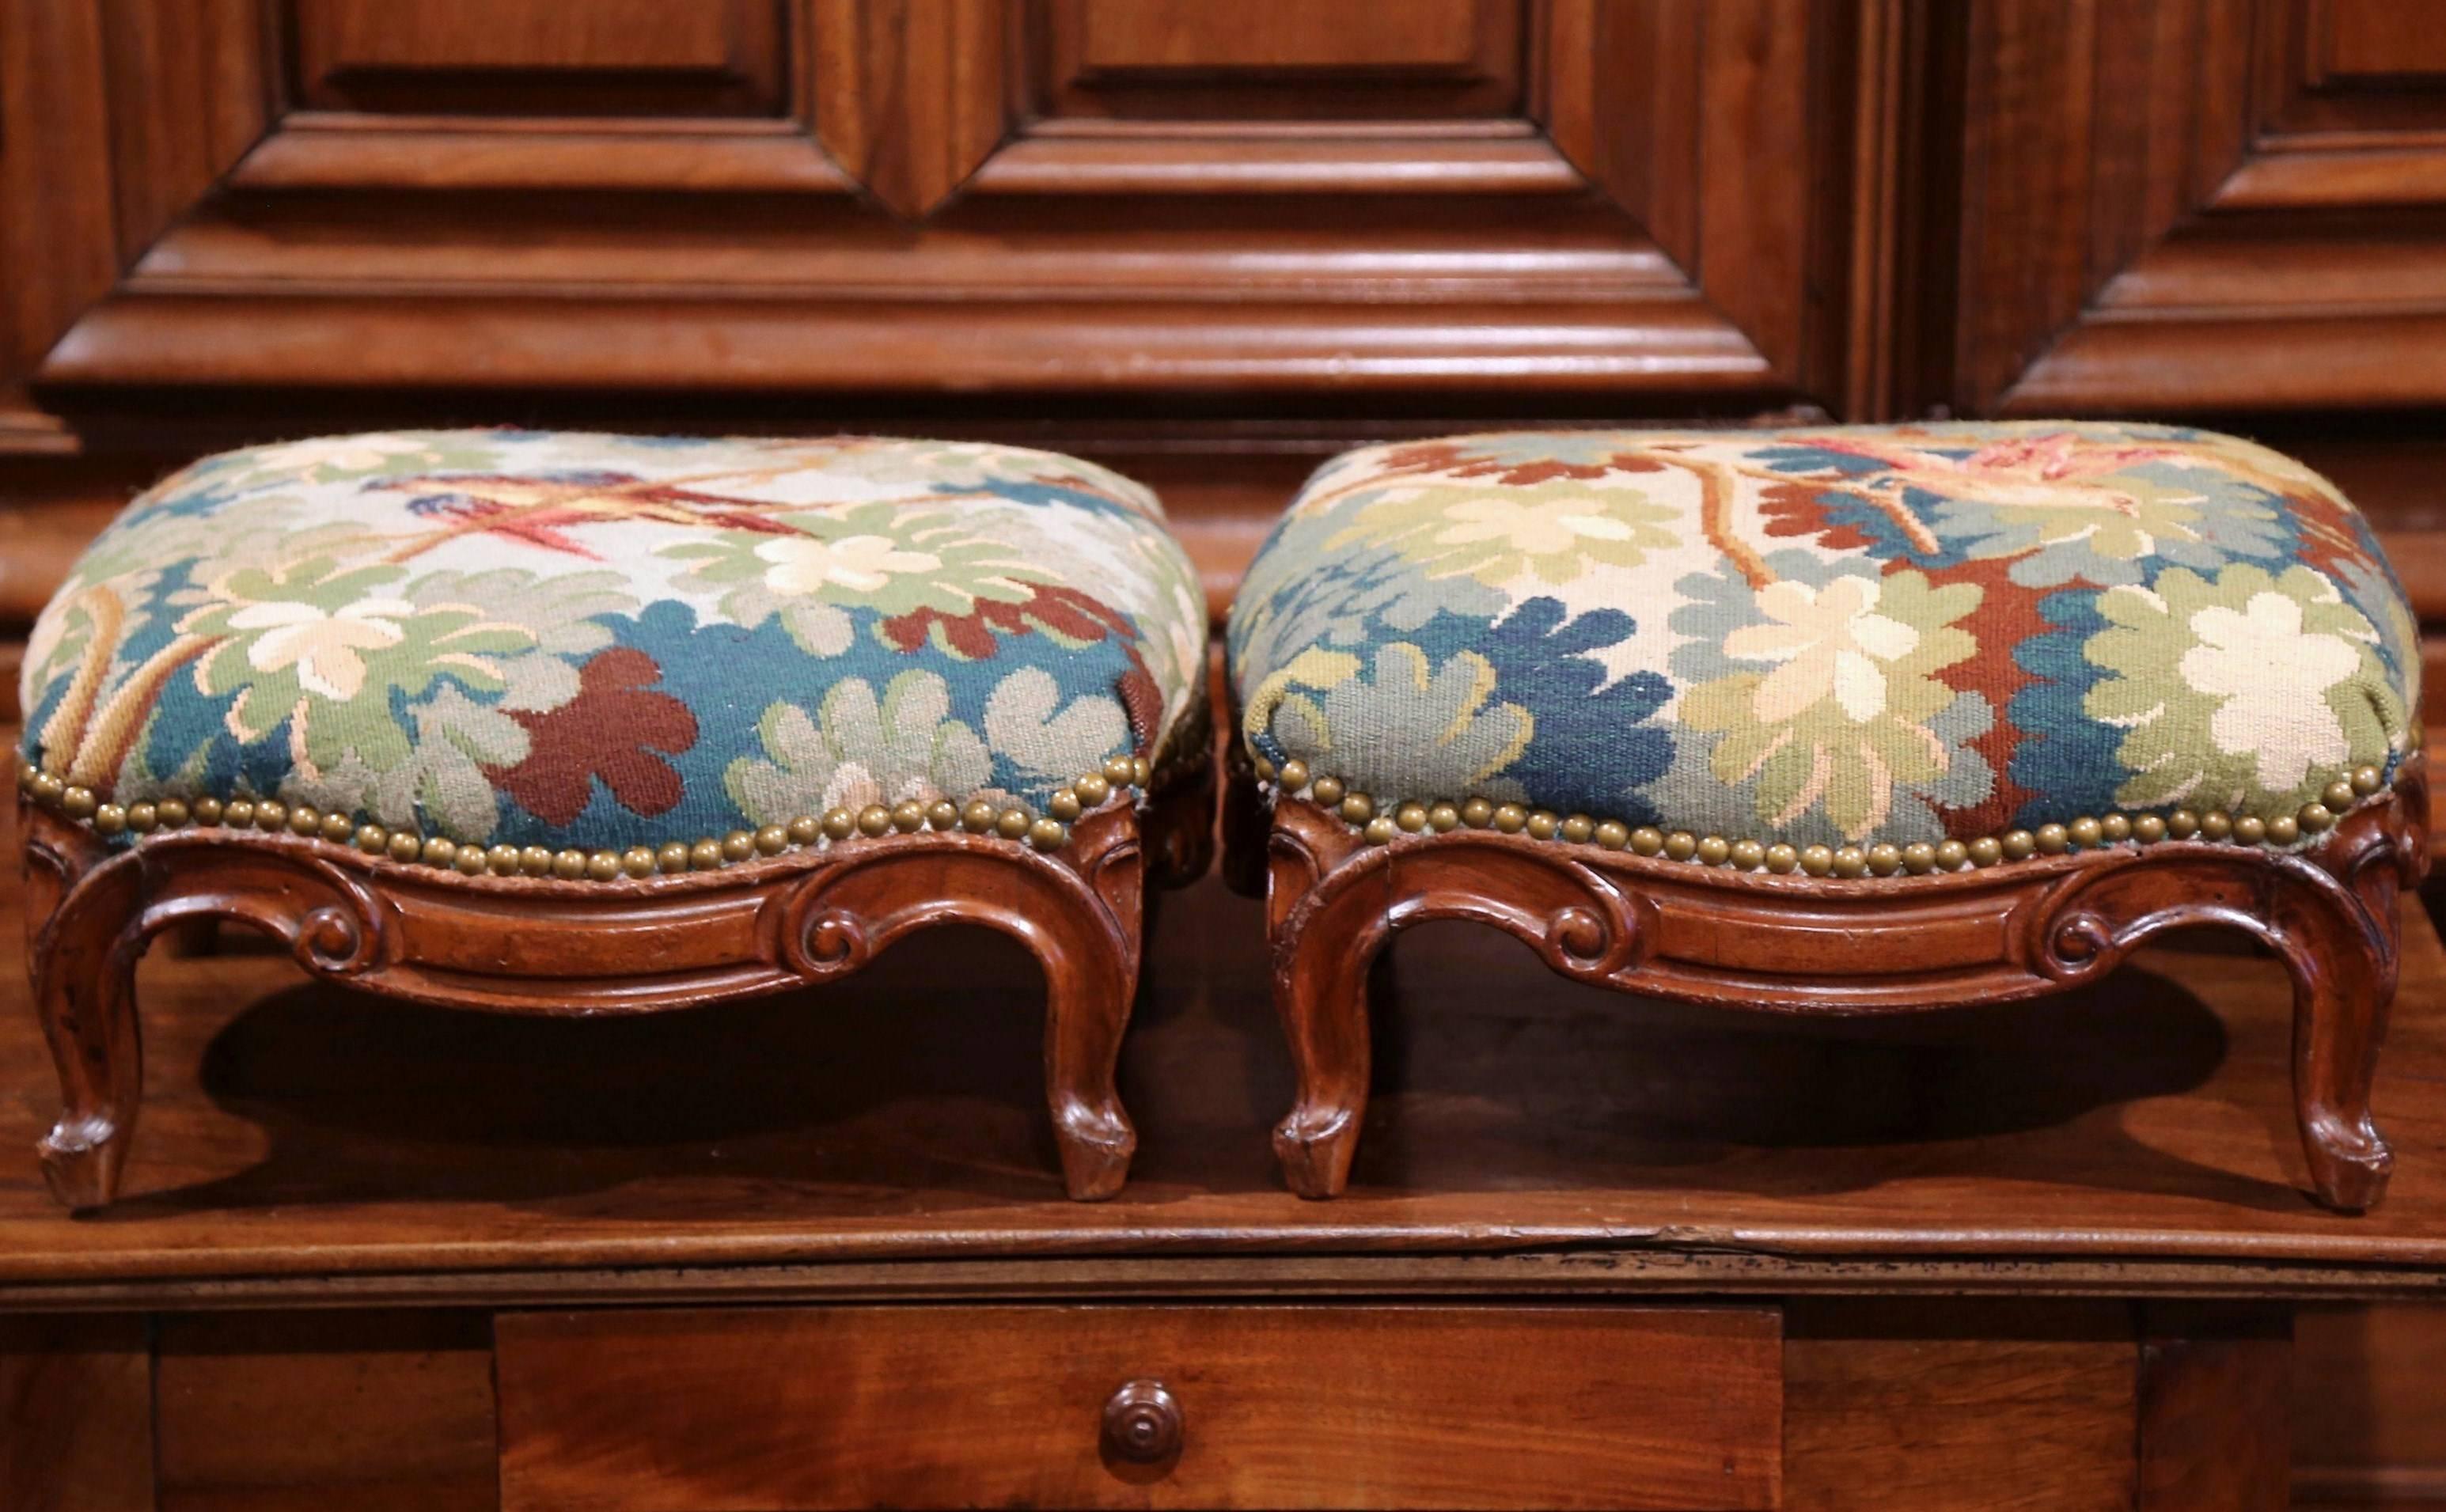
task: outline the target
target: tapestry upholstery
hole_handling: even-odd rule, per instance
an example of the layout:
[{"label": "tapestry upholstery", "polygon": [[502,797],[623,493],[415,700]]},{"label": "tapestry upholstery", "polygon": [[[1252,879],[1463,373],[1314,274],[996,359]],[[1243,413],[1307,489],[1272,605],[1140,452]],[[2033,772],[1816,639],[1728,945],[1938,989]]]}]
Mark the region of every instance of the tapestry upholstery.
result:
[{"label": "tapestry upholstery", "polygon": [[23,676],[24,756],[44,772],[116,803],[265,797],[460,843],[598,849],[687,841],[903,799],[988,800],[1039,812],[1051,794],[1119,755],[1164,765],[1203,756],[1206,607],[1195,575],[1149,491],[1093,463],[1015,447],[883,439],[703,439],[502,430],[365,434],[237,451],[200,461],[145,493],[93,543],[34,628]]},{"label": "tapestry upholstery", "polygon": [[1477,797],[1703,834],[1803,846],[1939,843],[2096,815],[2195,810],[2288,816],[2358,767],[2388,772],[2417,741],[2418,653],[2406,599],[2365,522],[2330,484],[2298,462],[2248,441],[2191,428],[2037,421],[1700,432],[1598,431],[1481,435],[1368,448],[1332,459],[1307,483],[1251,569],[1231,616],[1229,650],[1247,747],[1275,769],[1293,759],[1384,804]]}]

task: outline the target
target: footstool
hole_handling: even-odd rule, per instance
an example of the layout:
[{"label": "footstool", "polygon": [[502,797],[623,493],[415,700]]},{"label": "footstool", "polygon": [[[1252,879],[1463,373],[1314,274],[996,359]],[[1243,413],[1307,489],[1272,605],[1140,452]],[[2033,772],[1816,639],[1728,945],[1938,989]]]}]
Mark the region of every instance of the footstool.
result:
[{"label": "footstool", "polygon": [[1119,1189],[1135,1144],[1113,1077],[1138,969],[1144,876],[1181,881],[1203,868],[1211,801],[1203,595],[1149,492],[1092,463],[1014,447],[895,439],[691,439],[502,430],[359,435],[235,452],[199,462],[143,495],[95,541],[36,625],[24,669],[21,809],[28,866],[29,964],[66,1108],[40,1149],[55,1195],[75,1207],[111,1200],[136,1119],[141,1079],[133,966],[154,934],[183,920],[230,919],[285,938],[307,971],[403,999],[514,1013],[620,1015],[765,994],[854,972],[901,936],[935,924],[982,924],[1025,942],[1044,968],[1048,1095],[1069,1193],[1094,1199]]},{"label": "footstool", "polygon": [[1471,436],[1345,454],[1310,479],[1251,569],[1230,620],[1231,678],[1238,719],[1225,846],[1234,883],[1268,894],[1275,999],[1297,1064],[1298,1101],[1274,1136],[1289,1185],[1319,1198],[1344,1188],[1369,1092],[1368,963],[1395,931],[1428,919],[1474,919],[1516,935],[1565,976],[1672,998],[1790,1013],[1861,1014],[2029,997],[2090,981],[2149,937],[2180,924],[2227,924],[2264,941],[2290,971],[2297,994],[2296,1112],[2317,1197],[2339,1209],[2377,1203],[2390,1166],[2368,1099],[2396,971],[2395,898],[2427,865],[2415,625],[2367,524],[2324,478],[2266,447],[2198,430],[2130,424],[2019,423],[1683,433],[1618,431]]}]

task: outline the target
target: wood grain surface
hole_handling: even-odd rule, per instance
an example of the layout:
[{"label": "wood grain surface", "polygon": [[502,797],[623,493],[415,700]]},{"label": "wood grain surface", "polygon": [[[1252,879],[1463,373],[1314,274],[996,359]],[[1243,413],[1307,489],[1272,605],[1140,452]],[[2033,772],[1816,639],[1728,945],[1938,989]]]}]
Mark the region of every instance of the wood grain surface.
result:
[{"label": "wood grain surface", "polygon": [[126,1315],[0,1317],[0,1506],[14,1512],[152,1512],[154,1502],[154,1428],[150,1346],[146,1318]]},{"label": "wood grain surface", "polygon": [[2303,1309],[2294,1318],[2295,1358],[2291,1409],[2294,1503],[2305,1509],[2422,1507],[2446,1503],[2446,1378],[2440,1378],[2439,1362],[2446,1359],[2446,1306],[2382,1305]]},{"label": "wood grain surface", "polygon": [[2135,1484],[2136,1353],[2129,1311],[2117,1305],[1898,1303],[1866,1299],[1798,1304],[1788,1312],[1786,1344],[1787,1505],[1809,1512],[2036,1512],[2132,1506]]},{"label": "wood grain surface", "polygon": [[488,1512],[499,1503],[491,1319],[480,1312],[393,1313],[341,1311],[171,1316],[159,1320],[153,1388],[158,1411],[158,1512]]},{"label": "wood grain surface", "polygon": [[2140,1309],[2141,1342],[2138,1391],[2138,1507],[2144,1512],[2284,1512],[2289,1503],[2293,1402],[2290,1389],[2293,1361],[2290,1312],[2286,1308],[2163,1303]]},{"label": "wood grain surface", "polygon": [[[1346,1307],[999,1307],[597,1311],[503,1315],[499,1324],[503,1506],[516,1512],[737,1512],[775,1506],[1368,1507],[1767,1508],[1778,1505],[1782,1405],[1779,1316],[1774,1308]],[[1134,1380],[1160,1384],[1176,1402],[1180,1447],[1150,1464],[1117,1455],[1103,1435],[1102,1409],[1114,1391]]]}]

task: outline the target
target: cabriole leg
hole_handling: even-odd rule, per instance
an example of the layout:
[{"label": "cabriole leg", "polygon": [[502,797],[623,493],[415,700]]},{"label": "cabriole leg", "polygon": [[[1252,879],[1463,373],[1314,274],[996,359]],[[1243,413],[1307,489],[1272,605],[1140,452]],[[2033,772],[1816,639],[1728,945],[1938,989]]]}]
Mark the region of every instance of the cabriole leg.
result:
[{"label": "cabriole leg", "polygon": [[2397,982],[2396,888],[2387,868],[2371,868],[2361,876],[2361,910],[2305,897],[2279,911],[2274,924],[2294,981],[2296,1009],[2293,1047],[2294,1104],[2313,1187],[2322,1204],[2346,1211],[2365,1210],[2382,1199],[2393,1158],[2372,1117],[2370,1093]]},{"label": "cabriole leg", "polygon": [[1122,1188],[1136,1148],[1136,1132],[1117,1092],[1117,1064],[1137,991],[1146,909],[1145,855],[1135,846],[1108,853],[1089,879],[1093,900],[1052,909],[1020,930],[1040,958],[1047,988],[1045,1067],[1048,1102],[1068,1194],[1077,1201],[1107,1200]]},{"label": "cabriole leg", "polygon": [[62,1113],[37,1148],[50,1189],[59,1201],[74,1209],[105,1205],[115,1195],[138,1113],[142,1079],[141,1041],[134,993],[134,970],[146,940],[135,924],[143,901],[141,872],[124,864],[92,872],[72,888],[36,940],[28,961],[33,995],[62,1087]]},{"label": "cabriole leg", "polygon": [[1391,934],[1383,899],[1343,891],[1326,899],[1309,896],[1322,869],[1337,857],[1317,857],[1301,831],[1286,831],[1278,820],[1270,853],[1269,915],[1274,999],[1287,1037],[1297,1079],[1297,1102],[1274,1131],[1273,1144],[1288,1186],[1303,1197],[1325,1200],[1345,1190],[1367,1103],[1371,1070],[1367,987],[1370,965]]}]

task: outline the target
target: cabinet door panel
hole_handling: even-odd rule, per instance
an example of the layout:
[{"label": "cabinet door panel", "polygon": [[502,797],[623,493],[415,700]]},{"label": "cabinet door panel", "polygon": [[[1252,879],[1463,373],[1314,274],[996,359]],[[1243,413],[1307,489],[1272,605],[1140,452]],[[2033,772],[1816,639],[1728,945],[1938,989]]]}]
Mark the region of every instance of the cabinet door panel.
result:
[{"label": "cabinet door panel", "polygon": [[1949,401],[1960,409],[2014,413],[2251,411],[2433,405],[2446,397],[2446,44],[2382,0],[1982,0],[1967,9],[1959,271]]},{"label": "cabinet door panel", "polygon": [[1039,12],[1049,70],[1041,86],[1041,109],[1049,117],[1380,119],[1518,115],[1528,6],[1521,0],[1420,0],[1392,18],[1374,5],[1319,6],[1308,0],[1251,0],[1224,7],[1194,0],[1048,0]]},{"label": "cabinet door panel", "polygon": [[2380,79],[2446,75],[2446,28],[2441,28],[2434,12],[2395,0],[2324,0],[2310,12],[2311,44],[2324,80]]},{"label": "cabinet door panel", "polygon": [[[287,0],[282,28],[233,0],[130,0],[121,13],[189,43],[161,56],[250,59],[304,108],[270,111],[254,133],[202,133],[179,156],[136,150],[160,133],[107,130],[115,194],[144,212],[119,223],[121,278],[56,333],[30,377],[71,408],[147,389],[767,391],[954,396],[1229,394],[1263,413],[1325,391],[1354,407],[1440,394],[1489,405],[1689,411],[1840,398],[1853,170],[1845,133],[1812,131],[1809,102],[1852,99],[1855,10],[1834,0],[1252,0],[1220,8],[1179,0]],[[105,125],[138,121],[162,91],[118,48],[93,75]]]},{"label": "cabinet door panel", "polygon": [[773,0],[289,0],[296,102],[310,108],[425,112],[626,114],[770,114],[781,108],[783,73],[779,9]]}]

